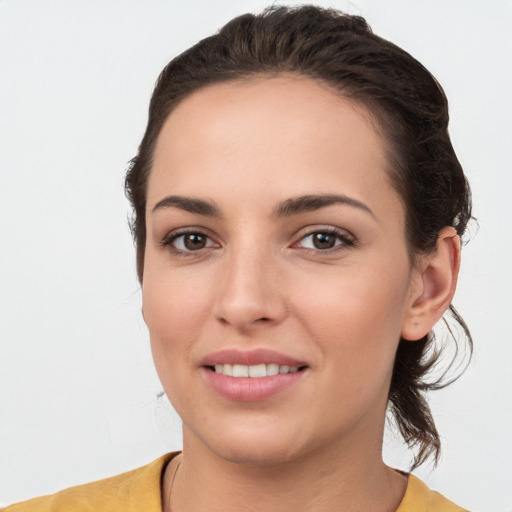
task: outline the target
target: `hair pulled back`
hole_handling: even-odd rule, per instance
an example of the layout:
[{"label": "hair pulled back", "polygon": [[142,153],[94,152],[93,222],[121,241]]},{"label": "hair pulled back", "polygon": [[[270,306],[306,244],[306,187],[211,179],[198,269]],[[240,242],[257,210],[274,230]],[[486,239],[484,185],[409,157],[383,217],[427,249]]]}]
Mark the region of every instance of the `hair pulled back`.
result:
[{"label": "hair pulled back", "polygon": [[[334,92],[358,102],[370,112],[387,144],[390,180],[402,199],[406,212],[406,232],[411,256],[428,253],[436,249],[439,230],[452,225],[461,237],[471,216],[470,190],[448,135],[448,107],[445,94],[433,76],[414,58],[391,42],[376,36],[363,18],[313,6],[296,7],[271,7],[258,15],[246,14],[233,19],[214,35],[204,39],[171,61],[160,74],[150,103],[147,129],[126,176],[126,193],[133,207],[132,229],[137,251],[137,273],[142,283],[146,232],[145,217],[147,185],[156,141],[166,119],[178,103],[198,89],[217,83],[283,73],[292,73],[318,80],[330,86]],[[401,340],[398,348],[389,395],[390,408],[397,426],[408,445],[416,449],[413,467],[420,465],[431,455],[439,459],[440,441],[424,392],[445,386],[456,379],[444,383],[444,375],[430,382],[427,378],[438,361],[441,352],[434,344],[435,336],[432,332],[417,342]],[[467,326],[451,305],[451,315],[462,328],[471,352],[472,342]],[[457,348],[457,341],[448,327]]]}]

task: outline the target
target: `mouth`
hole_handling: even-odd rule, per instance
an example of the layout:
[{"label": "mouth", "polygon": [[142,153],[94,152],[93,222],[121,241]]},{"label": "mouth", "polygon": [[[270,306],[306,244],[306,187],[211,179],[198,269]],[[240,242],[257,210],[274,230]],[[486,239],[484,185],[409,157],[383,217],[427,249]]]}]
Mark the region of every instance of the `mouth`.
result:
[{"label": "mouth", "polygon": [[308,364],[293,357],[273,350],[260,348],[251,350],[226,349],[210,354],[201,361],[202,372],[206,382],[216,393],[232,401],[253,402],[265,400],[270,398],[301,382],[308,369],[310,368]]},{"label": "mouth", "polygon": [[264,363],[252,365],[236,364],[225,363],[207,367],[209,370],[221,375],[237,378],[261,378],[283,374],[295,373],[306,369],[307,365],[300,366],[280,365],[276,363]]}]

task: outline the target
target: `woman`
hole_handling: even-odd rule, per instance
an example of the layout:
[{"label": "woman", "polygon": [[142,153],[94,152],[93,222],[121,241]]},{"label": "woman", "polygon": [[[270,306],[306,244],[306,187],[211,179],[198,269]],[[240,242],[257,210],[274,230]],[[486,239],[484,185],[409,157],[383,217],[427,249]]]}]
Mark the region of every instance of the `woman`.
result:
[{"label": "woman", "polygon": [[172,61],[161,74],[151,101],[148,128],[126,178],[127,193],[134,207],[133,231],[137,247],[137,268],[143,291],[143,315],[150,332],[154,360],[165,391],[183,422],[183,453],[164,456],[150,465],[130,473],[10,507],[6,511],[41,510],[278,510],[462,510],[411,476],[385,466],[380,455],[387,404],[407,444],[417,449],[413,467],[440,453],[439,435],[422,392],[442,385],[425,378],[437,359],[432,329],[449,307],[471,343],[467,327],[451,306],[460,262],[460,241],[471,215],[469,188],[447,135],[448,113],[445,94],[429,72],[403,50],[372,34],[363,19],[309,6],[296,9],[272,8],[257,16],[240,16]]}]

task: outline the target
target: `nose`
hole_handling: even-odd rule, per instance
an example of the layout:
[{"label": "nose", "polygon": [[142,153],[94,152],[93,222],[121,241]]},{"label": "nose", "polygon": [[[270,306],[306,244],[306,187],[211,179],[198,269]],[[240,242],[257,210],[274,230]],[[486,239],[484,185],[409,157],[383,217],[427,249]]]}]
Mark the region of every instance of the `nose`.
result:
[{"label": "nose", "polygon": [[216,320],[223,324],[228,325],[240,332],[247,333],[264,325],[268,326],[279,324],[286,315],[286,307],[285,292],[282,280],[282,274],[274,257],[261,251],[249,250],[245,251],[237,251],[225,260],[223,270],[219,276],[220,283],[213,312]]}]

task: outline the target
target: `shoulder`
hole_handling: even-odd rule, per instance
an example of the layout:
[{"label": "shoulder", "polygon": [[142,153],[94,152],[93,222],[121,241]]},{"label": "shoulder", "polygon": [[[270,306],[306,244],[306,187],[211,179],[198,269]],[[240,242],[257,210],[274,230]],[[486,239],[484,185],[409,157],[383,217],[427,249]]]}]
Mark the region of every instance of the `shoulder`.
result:
[{"label": "shoulder", "polygon": [[162,471],[176,453],[172,453],[163,456],[149,464],[140,468],[106,479],[74,487],[69,488],[52,495],[40,497],[6,507],[2,512],[68,512],[72,510],[76,512],[117,512],[132,512],[143,510],[150,512],[161,512],[161,501],[160,492]]},{"label": "shoulder", "polygon": [[440,493],[431,490],[419,479],[413,475],[409,475],[407,489],[400,505],[396,512],[470,512],[465,509],[458,506],[444,497]]}]

